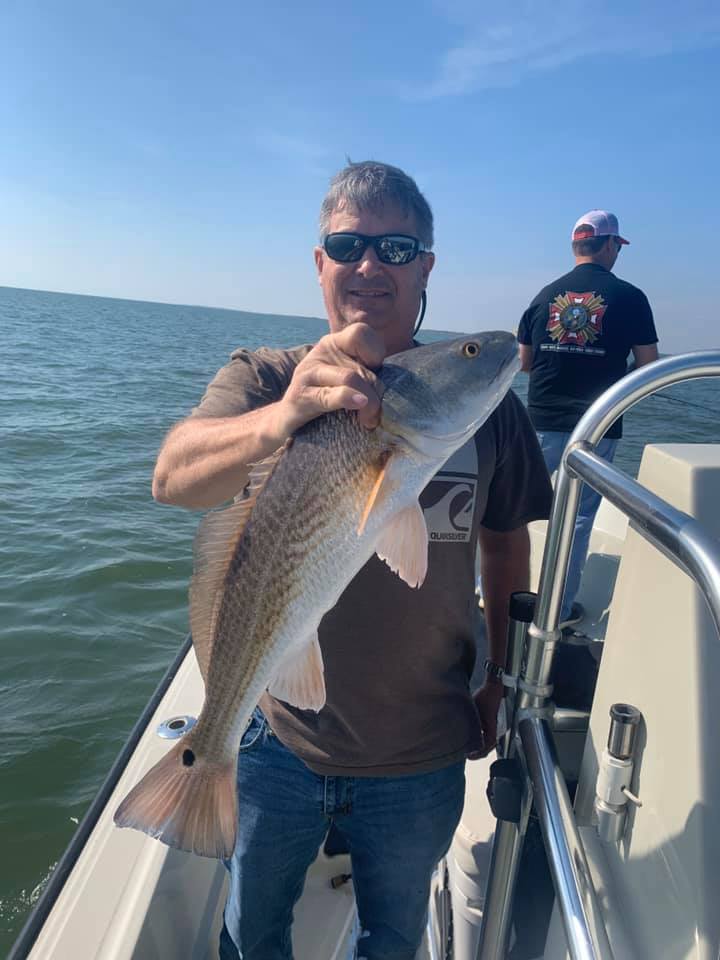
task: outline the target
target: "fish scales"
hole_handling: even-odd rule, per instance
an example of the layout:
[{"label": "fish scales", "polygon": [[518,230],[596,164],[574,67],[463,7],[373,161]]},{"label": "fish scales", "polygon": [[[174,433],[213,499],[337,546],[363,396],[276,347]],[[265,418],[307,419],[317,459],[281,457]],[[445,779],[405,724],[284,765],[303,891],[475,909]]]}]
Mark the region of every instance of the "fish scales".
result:
[{"label": "fish scales", "polygon": [[[240,735],[278,660],[283,658],[285,633],[290,627],[296,633],[322,603],[338,591],[338,564],[343,569],[349,554],[358,552],[357,523],[376,477],[376,466],[385,448],[375,433],[360,428],[355,417],[340,412],[307,424],[284,454],[259,496],[248,525],[238,543],[227,576],[213,640],[213,652],[206,693],[212,738],[201,743],[211,754],[226,757],[234,755]],[[198,722],[196,737],[204,730]]]}]

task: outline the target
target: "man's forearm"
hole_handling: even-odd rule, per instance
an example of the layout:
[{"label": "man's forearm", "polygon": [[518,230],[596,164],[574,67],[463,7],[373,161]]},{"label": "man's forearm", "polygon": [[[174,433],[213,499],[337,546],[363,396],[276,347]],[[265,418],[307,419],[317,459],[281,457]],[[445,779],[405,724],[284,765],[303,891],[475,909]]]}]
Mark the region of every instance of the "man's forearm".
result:
[{"label": "man's forearm", "polygon": [[188,418],[170,431],[160,450],[153,478],[153,496],[161,502],[199,509],[212,507],[228,501],[243,489],[248,480],[249,466],[270,456],[300,427],[317,416],[340,409],[356,411],[359,423],[370,430],[379,422],[382,385],[369,368],[381,366],[385,353],[383,341],[371,327],[358,323],[322,338],[296,367],[287,389],[280,400],[240,416],[225,418]]},{"label": "man's forearm", "polygon": [[526,526],[503,535],[495,534],[491,537],[481,535],[481,572],[485,618],[488,641],[488,658],[502,666],[505,662],[507,639],[509,598],[514,591],[529,590],[529,571],[530,549],[529,536]]},{"label": "man's forearm", "polygon": [[524,372],[528,372],[532,369],[533,354],[533,350],[532,346],[525,344],[519,344],[518,348],[521,365],[521,370]]},{"label": "man's forearm", "polygon": [[277,413],[277,404],[272,404],[236,417],[220,418],[193,417],[179,423],[166,437],[159,454],[153,477],[152,495],[160,502],[198,509],[209,508],[228,501],[244,488],[248,480],[249,466],[269,456],[283,444],[289,435]]}]

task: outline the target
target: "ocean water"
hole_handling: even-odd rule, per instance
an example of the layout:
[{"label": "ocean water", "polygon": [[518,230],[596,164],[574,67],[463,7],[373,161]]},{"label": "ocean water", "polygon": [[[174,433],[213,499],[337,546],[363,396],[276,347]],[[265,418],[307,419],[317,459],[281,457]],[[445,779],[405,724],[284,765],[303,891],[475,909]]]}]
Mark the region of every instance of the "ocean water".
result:
[{"label": "ocean water", "polygon": [[[142,709],[187,632],[186,591],[191,569],[191,545],[199,514],[154,504],[149,493],[154,459],[165,432],[199,400],[206,384],[236,346],[289,345],[316,340],[325,330],[324,321],[0,288],[0,326],[3,348],[0,377],[0,956],[6,952]],[[715,380],[677,386],[637,407],[625,417],[625,435],[616,463],[634,475],[646,442],[720,442],[720,385]],[[524,399],[527,377],[519,374],[515,388]],[[420,340],[440,339],[444,334],[429,331]]]}]

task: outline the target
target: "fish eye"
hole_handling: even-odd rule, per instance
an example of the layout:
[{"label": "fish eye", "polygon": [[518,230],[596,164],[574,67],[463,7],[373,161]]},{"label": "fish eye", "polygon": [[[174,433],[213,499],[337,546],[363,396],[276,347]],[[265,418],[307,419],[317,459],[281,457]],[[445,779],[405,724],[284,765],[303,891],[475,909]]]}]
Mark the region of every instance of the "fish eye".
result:
[{"label": "fish eye", "polygon": [[477,357],[480,352],[480,346],[477,342],[469,341],[463,344],[462,351],[463,356],[471,359]]}]

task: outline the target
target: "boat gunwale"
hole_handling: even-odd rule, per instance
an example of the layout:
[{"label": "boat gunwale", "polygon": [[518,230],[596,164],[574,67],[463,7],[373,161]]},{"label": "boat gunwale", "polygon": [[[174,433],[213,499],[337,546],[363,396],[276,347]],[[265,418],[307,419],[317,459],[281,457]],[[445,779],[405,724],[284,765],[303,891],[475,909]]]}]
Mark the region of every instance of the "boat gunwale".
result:
[{"label": "boat gunwale", "polygon": [[42,928],[64,887],[89,838],[107,805],[109,799],[160,703],[169,688],[192,645],[192,637],[188,634],[133,727],[128,737],[51,875],[48,882],[11,948],[6,960],[25,960],[33,948]]}]

